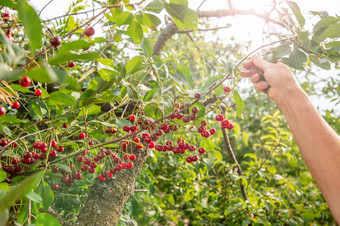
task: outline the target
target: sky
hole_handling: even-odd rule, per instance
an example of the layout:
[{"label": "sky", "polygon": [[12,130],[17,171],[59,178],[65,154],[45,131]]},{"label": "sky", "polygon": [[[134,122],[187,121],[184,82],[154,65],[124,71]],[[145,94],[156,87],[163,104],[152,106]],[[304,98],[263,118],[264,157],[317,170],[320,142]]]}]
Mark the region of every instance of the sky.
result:
[{"label": "sky", "polygon": [[[239,16],[235,17],[227,17],[215,20],[219,26],[223,26],[227,23],[233,24],[230,28],[221,30],[216,34],[228,40],[232,34],[236,40],[245,42],[252,40],[252,49],[253,49],[266,43],[263,38],[264,21],[262,19],[252,16]],[[294,0],[299,5],[302,12],[306,18],[306,24],[312,24],[316,22],[309,19],[313,17],[310,11],[326,11],[331,15],[340,14],[340,0]],[[52,1],[44,10],[41,15],[41,19],[47,19],[63,15],[67,10],[69,6],[73,1],[69,0],[31,0],[30,3],[33,7],[39,11],[49,2]],[[261,12],[267,12],[271,7],[273,0],[232,0],[233,6],[238,9],[252,9]],[[205,10],[228,9],[227,0],[206,0],[200,9]],[[311,97],[313,104],[322,110],[329,109],[335,109],[340,115],[340,104],[336,106],[332,103],[327,102],[317,97]],[[329,71],[320,70],[320,76],[340,76],[338,71],[333,70]],[[188,0],[190,8],[196,10],[203,0]],[[130,0],[131,3],[141,1],[139,0]],[[214,35],[208,38],[214,39]],[[249,82],[247,86],[252,86]],[[147,0],[145,4],[151,1]],[[87,1],[91,4],[91,0]],[[97,36],[100,32],[96,32]]]}]

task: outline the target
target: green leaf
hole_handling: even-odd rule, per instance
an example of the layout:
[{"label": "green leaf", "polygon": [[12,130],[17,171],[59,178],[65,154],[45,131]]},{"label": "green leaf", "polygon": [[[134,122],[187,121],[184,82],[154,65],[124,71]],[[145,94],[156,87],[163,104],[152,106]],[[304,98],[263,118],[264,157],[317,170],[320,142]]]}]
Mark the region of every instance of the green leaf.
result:
[{"label": "green leaf", "polygon": [[75,100],[71,95],[68,95],[60,91],[55,91],[57,92],[53,92],[50,94],[50,98],[47,100],[47,104],[50,105],[57,105],[68,106],[72,106],[74,104]]},{"label": "green leaf", "polygon": [[179,66],[177,69],[177,74],[181,74],[179,76],[183,81],[184,82],[189,86],[189,88],[193,89],[194,87],[194,83],[192,77],[192,75],[190,69],[186,66]]},{"label": "green leaf", "polygon": [[0,181],[4,181],[7,177],[7,173],[5,171],[1,170],[0,171]]},{"label": "green leaf", "polygon": [[36,216],[36,224],[34,225],[39,226],[47,226],[45,225],[54,226],[61,226],[61,225],[58,220],[51,215],[46,213],[38,213]]},{"label": "green leaf", "polygon": [[160,13],[164,8],[164,7],[163,3],[159,0],[154,0],[148,4],[145,8],[145,10],[157,13]]},{"label": "green leaf", "polygon": [[203,91],[207,90],[217,81],[225,77],[222,75],[216,75],[216,76],[209,78],[205,83],[201,89]]},{"label": "green leaf", "polygon": [[271,50],[273,54],[274,57],[279,58],[280,58],[287,55],[291,52],[291,49],[289,45],[280,45],[276,47]]},{"label": "green leaf", "polygon": [[313,31],[315,32],[323,28],[327,27],[332,24],[335,24],[340,21],[340,17],[338,18],[330,16],[325,16],[327,17],[322,18],[318,23],[314,25]]},{"label": "green leaf", "polygon": [[143,101],[144,100],[146,102],[150,101],[150,99],[151,101],[153,97],[156,92],[160,90],[159,88],[155,88],[153,89],[148,91],[144,97]]},{"label": "green leaf", "polygon": [[26,196],[28,198],[37,203],[42,203],[42,197],[38,194],[32,191],[31,191],[27,193]]},{"label": "green leaf", "polygon": [[6,46],[7,54],[1,55],[0,56],[6,56],[6,61],[10,64],[17,65],[20,60],[26,55],[25,50],[21,48],[9,40],[1,28],[0,30],[0,43],[2,43]]},{"label": "green leaf", "polygon": [[192,10],[187,7],[182,5],[172,4],[166,4],[165,7],[167,12],[170,14],[174,21],[177,26],[181,29],[192,29],[196,30],[197,29],[198,17],[196,13]]},{"label": "green leaf", "polygon": [[67,72],[58,68],[52,68],[47,65],[43,65],[43,67],[36,67],[29,71],[24,74],[36,81],[43,83],[60,82],[60,83],[64,82],[67,77]]},{"label": "green leaf", "polygon": [[24,121],[20,119],[15,116],[11,115],[4,115],[0,117],[0,122],[8,122],[16,124],[21,123]]},{"label": "green leaf", "polygon": [[0,132],[4,132],[8,137],[12,137],[12,135],[11,131],[8,127],[1,124],[0,125]]},{"label": "green leaf", "polygon": [[135,44],[140,44],[142,42],[143,38],[143,31],[141,25],[135,20],[133,20],[130,24],[126,32],[127,35],[130,36]]},{"label": "green leaf", "polygon": [[205,139],[201,139],[200,143],[200,147],[202,147],[206,149],[207,150],[213,150],[216,146],[214,142],[212,140],[208,138],[203,138]]},{"label": "green leaf", "polygon": [[48,61],[52,65],[57,65],[71,61],[88,61],[86,62],[92,61],[98,58],[99,54],[98,52],[90,52],[80,53],[64,52],[60,52]]},{"label": "green leaf", "polygon": [[5,6],[5,7],[17,9],[17,4],[10,0],[1,0],[0,6]]},{"label": "green leaf", "polygon": [[145,53],[148,57],[151,57],[153,53],[153,45],[152,41],[148,38],[144,38],[143,42],[142,43],[142,48]]},{"label": "green leaf", "polygon": [[309,58],[315,65],[325,70],[330,70],[331,68],[329,61],[327,61],[327,59],[323,62],[321,62],[321,59],[317,59],[319,58],[313,55],[310,55]]},{"label": "green leaf", "polygon": [[295,68],[297,69],[304,70],[303,64],[307,61],[307,56],[301,51],[296,48],[294,48],[289,57],[287,62],[290,66]]},{"label": "green leaf", "polygon": [[146,105],[144,109],[146,116],[151,117],[149,118],[159,119],[163,116],[163,112],[161,110],[158,106],[158,105],[154,103],[150,103]]},{"label": "green leaf", "polygon": [[39,187],[40,189],[40,194],[42,198],[43,209],[47,211],[52,202],[54,198],[54,194],[52,190],[49,185],[45,182],[43,183],[41,183]]},{"label": "green leaf", "polygon": [[239,94],[235,89],[233,92],[233,98],[237,107],[237,111],[236,109],[237,113],[236,111],[238,117],[243,118],[242,115],[242,114],[244,107],[244,102]]},{"label": "green leaf", "polygon": [[[5,80],[17,80],[25,71],[21,69],[13,70],[6,64],[2,63],[0,63],[0,81]],[[0,32],[1,34],[1,30]]]},{"label": "green leaf", "polygon": [[221,162],[223,159],[222,155],[219,151],[215,150],[213,150],[212,153],[214,157],[215,157],[217,162]]},{"label": "green leaf", "polygon": [[312,39],[317,42],[321,42],[328,38],[330,38],[332,39],[340,37],[340,23],[338,24],[332,24],[325,28],[321,29],[314,33],[314,34]]},{"label": "green leaf", "polygon": [[124,125],[125,126],[131,126],[131,122],[128,120],[121,118],[117,120],[116,119],[116,124],[118,128],[122,129]]},{"label": "green leaf", "polygon": [[59,49],[59,53],[63,52],[63,53],[72,51],[76,51],[86,49],[90,47],[91,45],[88,41],[81,39],[82,40],[78,40],[67,42],[63,42],[62,46]]},{"label": "green leaf", "polygon": [[143,23],[147,26],[151,28],[153,27],[157,27],[161,22],[161,20],[156,16],[152,14],[144,13],[143,16]]},{"label": "green leaf", "polygon": [[13,205],[18,199],[26,194],[35,187],[42,177],[43,176],[43,172],[37,172],[27,177],[23,180],[21,181],[17,184],[10,187],[10,191],[8,193],[4,198],[0,199],[0,209],[9,207]]},{"label": "green leaf", "polygon": [[180,5],[188,6],[188,1],[186,0],[170,0],[169,4],[170,3]]},{"label": "green leaf", "polygon": [[120,26],[124,24],[130,24],[133,17],[133,15],[129,12],[125,11],[121,13],[116,17],[114,18],[116,18],[115,21],[118,26]]},{"label": "green leaf", "polygon": [[301,29],[303,27],[305,23],[305,19],[302,15],[300,11],[300,9],[298,5],[294,2],[292,1],[288,1],[287,3],[290,7],[294,14],[300,26]]},{"label": "green leaf", "polygon": [[131,74],[137,71],[140,67],[143,61],[143,58],[141,56],[137,56],[133,58],[128,61],[125,67],[126,69],[126,74],[130,74],[131,72]]},{"label": "green leaf", "polygon": [[43,36],[42,31],[42,27],[40,19],[38,15],[33,8],[28,4],[26,0],[19,0],[18,3],[18,12],[19,18],[21,21],[24,27],[24,31],[28,38],[30,42],[30,44],[33,50],[41,47],[42,39]]}]

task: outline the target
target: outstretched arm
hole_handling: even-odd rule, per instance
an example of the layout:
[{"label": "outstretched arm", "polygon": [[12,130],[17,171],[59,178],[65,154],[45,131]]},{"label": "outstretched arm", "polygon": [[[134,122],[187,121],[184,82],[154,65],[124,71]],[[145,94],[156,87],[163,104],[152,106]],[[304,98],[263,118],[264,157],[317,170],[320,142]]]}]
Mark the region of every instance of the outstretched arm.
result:
[{"label": "outstretched arm", "polygon": [[[263,92],[270,84],[270,88],[267,93],[268,97],[276,102],[284,115],[305,162],[313,177],[317,183],[334,217],[339,224],[340,220],[340,138],[330,126],[325,121],[314,107],[306,94],[298,84],[289,68],[284,64],[280,62],[276,63],[270,63],[262,59],[257,56],[253,56],[252,60],[245,63],[243,67],[247,70],[241,73],[241,77],[249,77],[254,84],[254,88],[258,91]],[[264,72],[265,81],[260,81],[260,76],[254,68],[256,67],[260,69]]]}]

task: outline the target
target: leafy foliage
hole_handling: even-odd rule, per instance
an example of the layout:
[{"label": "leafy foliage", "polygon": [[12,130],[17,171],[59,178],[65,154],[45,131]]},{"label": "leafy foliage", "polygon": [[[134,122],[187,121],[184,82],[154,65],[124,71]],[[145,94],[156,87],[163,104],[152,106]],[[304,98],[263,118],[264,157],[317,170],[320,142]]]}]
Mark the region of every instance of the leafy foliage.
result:
[{"label": "leafy foliage", "polygon": [[[119,223],[123,225],[176,224],[180,225],[273,224],[299,225],[304,224],[329,224],[335,221],[305,165],[281,114],[273,104],[263,96],[241,88],[238,74],[241,69],[238,63],[244,61],[249,47],[232,40],[227,44],[217,37],[214,42],[208,41],[204,32],[194,32],[194,39],[187,39],[181,32],[168,41],[160,57],[152,54],[161,45],[158,40],[169,39],[173,34],[158,32],[163,26],[163,14],[184,33],[198,30],[198,25],[209,27],[209,21],[200,21],[195,11],[189,8],[186,0],[156,0],[132,4],[128,1],[92,1],[100,10],[93,8],[94,15],[89,18],[76,17],[90,7],[80,0],[71,5],[67,15],[44,22],[26,0],[13,1],[5,0],[0,3],[2,13],[0,36],[0,105],[5,106],[6,114],[0,117],[0,139],[6,143],[0,150],[1,163],[0,178],[0,224],[10,224],[61,225],[50,213],[52,207],[63,220],[75,221],[88,196],[91,187],[105,173],[119,165],[114,159],[131,153],[129,148],[123,148],[127,141],[134,146],[139,145],[150,155],[136,183],[136,189],[147,189],[149,192],[135,192],[127,202]],[[288,1],[282,10],[285,14],[276,19],[283,28],[282,34],[276,34],[277,41],[267,45],[266,56],[273,61],[280,59],[293,69],[310,71],[310,76],[315,76],[313,71],[316,66],[324,70],[338,69],[340,42],[339,24],[340,18],[323,12],[312,12],[319,20],[310,31],[305,26],[306,20],[295,2]],[[179,139],[207,150],[205,154],[199,155],[200,161],[190,164],[185,159],[194,154],[176,155],[169,151],[163,152],[152,150],[146,142],[140,144],[133,139],[145,129],[154,134],[165,123],[180,129],[162,135],[156,144],[163,144],[167,141],[175,142]],[[328,80],[320,91],[308,77],[301,81],[307,93],[316,94],[339,103],[338,81],[335,77]],[[77,156],[94,159],[102,154],[110,148],[108,157],[99,162],[93,173],[83,172],[81,181],[75,178],[84,163],[76,160]],[[237,160],[243,170],[243,175],[237,169],[237,164],[230,155],[229,147],[215,116],[220,113],[234,125],[233,130],[226,130]],[[328,110],[324,115],[328,123],[340,132],[339,112]],[[197,131],[204,119],[208,128],[216,128],[216,134],[205,139]],[[37,159],[30,163],[13,163],[13,159],[26,159],[25,154],[33,151],[46,158]],[[173,118],[174,114],[190,115],[194,106],[199,109],[189,124],[178,118]],[[101,33],[92,37],[83,32],[91,25],[102,29]],[[47,150],[43,152],[34,147],[35,141],[46,142]],[[73,179],[69,184],[58,187],[65,175]],[[51,43],[51,37],[61,37],[61,46]],[[28,86],[23,86],[21,82],[24,76],[32,81]],[[62,150],[51,147],[53,141],[57,141]],[[132,133],[123,129],[140,126]],[[18,109],[12,108],[15,101],[21,102]],[[224,92],[223,86],[231,87],[231,92]],[[130,120],[129,115],[135,115],[137,120]],[[41,92],[41,96],[34,94],[38,88]],[[80,133],[84,133],[84,139],[80,138]],[[15,171],[19,165],[23,169]],[[242,186],[246,193],[242,195]]]}]

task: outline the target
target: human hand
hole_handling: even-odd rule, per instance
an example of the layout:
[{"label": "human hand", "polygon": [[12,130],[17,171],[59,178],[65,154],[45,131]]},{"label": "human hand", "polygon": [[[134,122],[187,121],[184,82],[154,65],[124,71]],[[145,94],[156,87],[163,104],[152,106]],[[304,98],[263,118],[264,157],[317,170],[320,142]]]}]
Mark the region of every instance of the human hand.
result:
[{"label": "human hand", "polygon": [[[279,104],[287,98],[291,97],[294,92],[301,89],[289,68],[285,64],[280,61],[276,63],[271,63],[263,59],[256,55],[254,55],[250,61],[246,62],[243,66],[246,70],[239,75],[245,78],[249,78],[254,85],[255,90],[259,91],[264,93],[267,88],[269,88],[268,92],[266,92],[267,96],[278,104]],[[263,75],[265,80],[261,80],[261,75],[259,71],[263,71]]]}]

